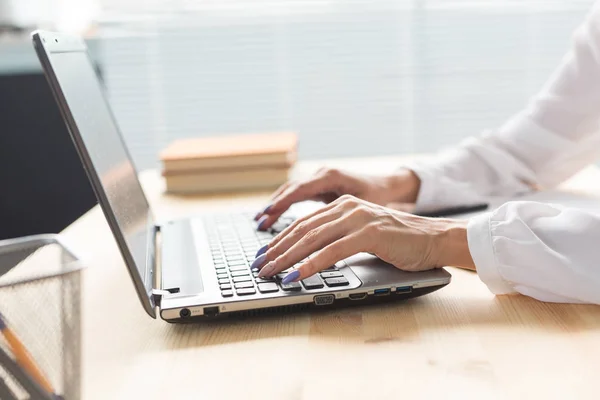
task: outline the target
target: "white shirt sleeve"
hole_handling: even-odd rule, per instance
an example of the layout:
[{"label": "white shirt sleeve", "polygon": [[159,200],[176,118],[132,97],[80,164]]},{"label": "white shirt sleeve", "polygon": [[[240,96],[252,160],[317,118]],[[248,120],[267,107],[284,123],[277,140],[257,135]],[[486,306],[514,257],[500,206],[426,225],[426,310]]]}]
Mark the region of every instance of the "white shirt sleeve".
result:
[{"label": "white shirt sleeve", "polygon": [[[515,116],[497,130],[484,133],[481,137],[468,139],[458,146],[444,152],[434,160],[408,165],[421,178],[421,187],[417,201],[417,211],[426,211],[442,207],[479,203],[493,196],[513,196],[537,189],[555,186],[598,158],[600,154],[600,4],[597,4],[576,32],[571,48],[554,74],[525,110]],[[468,231],[469,247],[481,279],[495,293],[519,292],[545,301],[600,303],[600,219],[585,212],[532,202],[512,202],[491,213],[470,220]]]}]

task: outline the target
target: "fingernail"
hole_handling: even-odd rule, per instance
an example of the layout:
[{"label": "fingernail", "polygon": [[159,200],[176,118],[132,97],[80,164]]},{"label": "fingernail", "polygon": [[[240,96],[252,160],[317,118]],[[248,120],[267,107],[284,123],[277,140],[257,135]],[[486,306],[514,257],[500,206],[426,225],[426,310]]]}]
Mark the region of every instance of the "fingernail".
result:
[{"label": "fingernail", "polygon": [[284,277],[283,278],[281,282],[283,284],[287,284],[297,280],[298,279],[300,275],[300,271],[296,269],[290,272]]},{"label": "fingernail", "polygon": [[259,220],[260,216],[265,214],[268,213],[272,206],[272,204],[269,204],[261,211],[256,214],[254,218],[255,222],[257,220]]},{"label": "fingernail", "polygon": [[257,258],[265,253],[268,249],[269,245],[267,244],[266,244],[258,250],[255,257],[257,257]]},{"label": "fingernail", "polygon": [[257,229],[259,230],[263,230],[263,226],[267,219],[268,219],[268,215],[264,215],[259,219]]},{"label": "fingernail", "polygon": [[266,254],[263,254],[259,256],[252,262],[251,269],[256,268],[260,268],[264,262],[266,258]]},{"label": "fingernail", "polygon": [[272,260],[271,262],[267,263],[260,271],[258,275],[261,278],[269,276],[274,272],[275,264]]}]

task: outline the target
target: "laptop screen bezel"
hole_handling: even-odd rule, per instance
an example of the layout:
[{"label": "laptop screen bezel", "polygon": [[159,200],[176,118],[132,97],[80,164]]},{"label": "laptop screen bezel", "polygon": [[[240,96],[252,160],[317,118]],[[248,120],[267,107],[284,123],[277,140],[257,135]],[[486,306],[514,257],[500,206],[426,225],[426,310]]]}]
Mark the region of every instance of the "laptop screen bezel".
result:
[{"label": "laptop screen bezel", "polygon": [[[80,37],[37,30],[31,34],[32,40],[43,70],[50,87],[93,189],[117,243],[130,275],[139,298],[145,311],[152,317],[156,318],[156,306],[152,292],[155,273],[154,269],[156,252],[154,240],[148,240],[148,246],[145,267],[149,276],[145,284],[136,265],[134,258],[129,249],[123,233],[120,228],[114,212],[87,150],[61,88],[50,60],[52,53],[83,53],[91,61],[85,42]],[[151,208],[148,203],[147,237],[154,238],[154,232],[156,228]],[[107,108],[114,123],[127,155],[131,161],[129,152],[109,104],[107,104]],[[104,95],[104,101],[108,101]]]}]

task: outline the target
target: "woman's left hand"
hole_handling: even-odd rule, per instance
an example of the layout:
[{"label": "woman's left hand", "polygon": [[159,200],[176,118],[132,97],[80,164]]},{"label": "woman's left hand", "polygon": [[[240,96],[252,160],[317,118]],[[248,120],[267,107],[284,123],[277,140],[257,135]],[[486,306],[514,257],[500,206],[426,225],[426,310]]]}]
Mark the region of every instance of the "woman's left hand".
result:
[{"label": "woman's left hand", "polygon": [[427,218],[394,210],[346,195],[321,209],[296,221],[282,232],[269,243],[266,252],[258,257],[252,267],[260,268],[259,277],[269,277],[296,265],[283,279],[283,284],[304,279],[331,266],[337,262],[360,252],[367,252],[375,255],[400,269],[408,271],[417,271],[452,265],[474,269],[473,262],[468,249],[466,230],[467,221]]}]

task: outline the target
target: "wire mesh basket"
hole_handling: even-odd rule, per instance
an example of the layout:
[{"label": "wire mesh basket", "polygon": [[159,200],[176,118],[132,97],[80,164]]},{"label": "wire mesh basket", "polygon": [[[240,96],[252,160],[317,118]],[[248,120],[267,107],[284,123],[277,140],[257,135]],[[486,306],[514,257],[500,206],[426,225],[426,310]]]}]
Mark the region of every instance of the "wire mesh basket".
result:
[{"label": "wire mesh basket", "polygon": [[0,241],[0,399],[79,399],[81,395],[80,385],[81,379],[81,262],[67,246],[59,235],[36,235],[22,238]]}]

